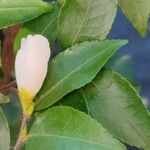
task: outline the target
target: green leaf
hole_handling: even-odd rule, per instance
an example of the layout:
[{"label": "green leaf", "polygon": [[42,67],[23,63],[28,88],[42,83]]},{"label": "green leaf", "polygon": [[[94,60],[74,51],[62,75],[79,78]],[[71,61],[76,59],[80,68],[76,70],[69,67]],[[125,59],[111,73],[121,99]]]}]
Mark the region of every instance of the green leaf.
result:
[{"label": "green leaf", "polygon": [[0,106],[0,150],[10,150],[10,136],[8,124],[6,119]]},{"label": "green leaf", "polygon": [[0,94],[0,104],[3,103],[8,103],[9,102],[9,98],[4,95],[1,93]]},{"label": "green leaf", "polygon": [[79,44],[75,45],[72,47],[61,53],[50,62],[47,77],[43,85],[43,87],[35,99],[36,103],[36,110],[44,109],[45,108],[52,105],[62,98],[65,95],[70,92],[83,86],[92,80],[108,60],[119,48],[127,43],[127,41],[125,40],[106,40],[104,41],[96,41],[86,42]]},{"label": "green leaf", "polygon": [[10,142],[11,140],[10,146],[13,147],[14,147],[14,146],[16,143],[19,133],[20,127],[21,127],[22,115],[22,109],[18,95],[13,93],[9,93],[8,98],[9,96],[10,102],[6,105],[2,105],[2,108],[5,115],[7,119],[9,125],[10,131]]},{"label": "green leaf", "polygon": [[1,0],[0,3],[0,29],[3,28],[5,28],[12,25],[23,22],[28,21],[32,19],[37,17],[42,14],[50,11],[52,7],[51,5],[47,3],[42,1],[42,0],[9,0]]},{"label": "green leaf", "polygon": [[93,119],[89,116],[83,113],[68,107],[55,107],[51,109],[49,109],[38,116],[32,126],[28,136],[27,139],[26,149],[29,150],[36,150],[46,149],[57,150],[125,150],[125,148],[120,142],[115,139],[99,124]]},{"label": "green leaf", "polygon": [[22,28],[20,30],[16,37],[14,47],[15,53],[19,50],[21,42],[21,40],[23,37],[27,37],[27,35],[32,34],[41,34],[45,36],[49,41],[51,45],[53,45],[57,37],[57,23],[59,11],[60,9],[58,5],[56,4],[52,4],[54,5],[54,9],[50,12],[41,16],[40,17],[30,21],[24,24]]},{"label": "green leaf", "polygon": [[87,113],[91,114],[91,116],[99,122],[114,135],[121,140],[131,145],[135,146],[149,150],[150,146],[150,117],[148,112],[142,103],[140,97],[131,85],[123,77],[116,73],[110,70],[104,69],[97,76],[91,83],[84,87],[71,93],[62,99],[59,104],[67,105],[71,106],[71,101],[75,101],[72,106],[81,110],[84,106],[77,106],[81,104],[76,102],[79,100],[83,101],[86,106]]},{"label": "green leaf", "polygon": [[90,115],[90,113],[86,104],[85,98],[84,100],[83,98],[83,94],[81,90],[75,90],[75,93],[74,91],[69,94],[68,94],[61,99],[61,100],[57,102],[54,106],[56,106],[60,105],[73,107],[73,108],[84,112]]},{"label": "green leaf", "polygon": [[[66,48],[71,46],[75,44],[75,43],[79,43],[84,41],[96,39],[105,39],[110,29],[116,15],[117,7],[117,1],[115,0],[66,0],[66,1],[61,11],[58,24],[58,33],[59,39],[63,47]],[[64,4],[64,1],[60,2]]]},{"label": "green leaf", "polygon": [[148,22],[150,11],[150,1],[148,0],[119,0],[119,3],[121,8],[123,12],[128,18],[136,29],[137,29],[141,36],[146,36],[148,27]]}]

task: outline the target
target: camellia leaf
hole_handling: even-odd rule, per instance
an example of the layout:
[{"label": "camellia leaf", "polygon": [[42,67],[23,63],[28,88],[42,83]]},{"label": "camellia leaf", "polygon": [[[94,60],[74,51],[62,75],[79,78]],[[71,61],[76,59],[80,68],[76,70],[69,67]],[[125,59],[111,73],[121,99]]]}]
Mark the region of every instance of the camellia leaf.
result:
[{"label": "camellia leaf", "polygon": [[[149,150],[150,146],[150,117],[148,112],[142,103],[141,99],[137,93],[131,85],[122,77],[118,74],[110,70],[104,69],[97,76],[91,83],[84,87],[69,94],[63,98],[60,104],[72,106],[81,110],[84,108],[83,111],[87,111],[87,113],[91,114],[93,118],[99,122],[114,135],[121,140],[133,146],[138,146],[136,147],[142,148],[146,150]],[[83,101],[82,106],[77,102],[78,100]],[[87,108],[85,110],[84,104]],[[74,101],[72,105],[71,101]]]},{"label": "camellia leaf", "polygon": [[0,103],[8,103],[9,102],[9,98],[4,95],[1,93],[0,94]]},{"label": "camellia leaf", "polygon": [[55,103],[59,100],[65,95],[75,89],[79,88],[83,86],[92,80],[108,60],[117,50],[118,49],[127,43],[127,41],[125,40],[107,40],[103,41],[96,41],[86,42],[74,45],[74,46],[61,53],[57,56],[50,62],[47,77],[43,85],[43,87],[38,94],[35,99],[36,105],[35,109],[38,110],[43,109]]},{"label": "camellia leaf", "polygon": [[8,124],[6,119],[0,106],[0,150],[10,150],[10,136]]},{"label": "camellia leaf", "polygon": [[8,94],[10,101],[7,105],[2,105],[3,111],[7,119],[9,125],[10,131],[10,142],[11,140],[10,145],[11,149],[15,146],[19,133],[21,125],[22,119],[22,109],[19,98],[17,95],[12,92],[13,93],[9,93],[9,96]]},{"label": "camellia leaf", "polygon": [[47,110],[38,116],[37,117],[31,128],[31,129],[27,138],[26,147],[27,150],[39,150],[43,149],[60,150],[125,150],[125,147],[118,141],[109,134],[102,126],[89,116],[84,113],[68,107],[54,107],[52,108]]},{"label": "camellia leaf", "polygon": [[[98,39],[105,39],[107,34],[108,34],[112,24],[116,15],[117,7],[117,1],[115,0],[66,0],[66,1],[61,11],[58,24],[58,37],[63,47],[66,48],[71,46],[75,44],[75,43],[79,43],[87,40]],[[64,1],[60,2],[64,4]]]},{"label": "camellia leaf", "polygon": [[138,31],[142,36],[146,36],[147,32],[148,25],[148,21],[150,12],[150,1],[148,0],[119,0],[119,3],[122,10],[125,15],[126,15],[133,25]]},{"label": "camellia leaf", "polygon": [[50,11],[52,7],[51,5],[47,3],[42,1],[43,0],[1,0],[0,3],[0,29],[3,28],[5,28],[12,25],[23,22],[30,20],[36,17],[37,17],[42,14]]},{"label": "camellia leaf", "polygon": [[19,50],[20,46],[21,40],[23,37],[27,37],[27,35],[32,34],[41,34],[48,38],[49,41],[52,46],[55,41],[57,36],[57,23],[59,11],[60,9],[58,4],[53,4],[54,6],[53,10],[50,12],[41,16],[40,17],[30,21],[26,23],[25,22],[23,26],[20,30],[16,37],[14,47],[15,53]]}]

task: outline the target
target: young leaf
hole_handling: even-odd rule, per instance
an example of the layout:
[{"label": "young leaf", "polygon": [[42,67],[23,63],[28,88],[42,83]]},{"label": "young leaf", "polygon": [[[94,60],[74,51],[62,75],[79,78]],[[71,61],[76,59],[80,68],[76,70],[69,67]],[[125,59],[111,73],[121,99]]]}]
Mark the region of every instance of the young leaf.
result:
[{"label": "young leaf", "polygon": [[61,53],[55,58],[50,62],[47,77],[44,83],[43,87],[36,97],[35,100],[36,104],[36,108],[34,109],[38,110],[43,109],[49,106],[50,106],[62,98],[63,96],[72,91],[83,86],[92,80],[95,76],[108,60],[117,50],[118,49],[127,43],[127,41],[125,40],[106,40],[104,41],[96,41],[86,42],[79,44],[75,45],[72,47]]},{"label": "young leaf", "polygon": [[35,150],[33,149],[39,150],[43,149],[60,150],[125,150],[125,148],[120,142],[115,139],[99,124],[93,119],[89,116],[83,113],[71,108],[67,107],[54,107],[51,109],[49,109],[38,116],[32,126],[27,139],[26,145],[26,149],[29,150]]},{"label": "young leaf", "polygon": [[100,39],[105,39],[110,29],[116,15],[117,7],[117,1],[115,0],[66,0],[66,1],[61,11],[58,24],[58,33],[59,39],[61,43],[64,48],[70,47],[76,43],[82,42],[87,40]]},{"label": "young leaf", "polygon": [[128,18],[136,29],[137,29],[141,36],[146,36],[147,32],[148,24],[148,20],[150,12],[150,1],[148,0],[119,0],[119,3],[121,8],[123,12]]},{"label": "young leaf", "polygon": [[10,136],[8,124],[6,119],[0,106],[0,150],[10,150]]},{"label": "young leaf", "polygon": [[39,17],[40,18],[37,18],[26,23],[24,23],[23,27],[21,29],[18,33],[15,40],[14,47],[15,53],[19,50],[20,46],[21,40],[23,37],[27,37],[27,35],[32,34],[41,34],[48,38],[49,41],[52,46],[55,41],[57,36],[57,23],[59,11],[60,9],[58,4],[54,4],[54,7],[52,11]]},{"label": "young leaf", "polygon": [[[102,124],[105,128],[109,130],[111,134],[115,135],[116,137],[129,144],[147,150],[150,148],[150,118],[149,114],[144,106],[141,101],[141,99],[137,93],[131,85],[122,77],[116,73],[112,71],[106,69],[101,71],[93,81],[88,85],[70,94],[63,98],[62,102],[60,101],[63,105],[67,105],[71,106],[72,105],[70,101],[78,101],[79,99],[84,101],[88,111],[93,117],[95,119]],[[77,102],[73,102],[73,107],[81,109],[83,107],[77,105]]]},{"label": "young leaf", "polygon": [[9,98],[4,95],[1,93],[0,94],[0,104],[3,103],[8,103],[9,102]]},{"label": "young leaf", "polygon": [[3,28],[5,28],[12,25],[23,22],[28,21],[39,16],[40,15],[47,12],[51,10],[52,6],[51,5],[47,3],[42,1],[43,0],[12,0],[1,0],[0,3],[0,29]]}]

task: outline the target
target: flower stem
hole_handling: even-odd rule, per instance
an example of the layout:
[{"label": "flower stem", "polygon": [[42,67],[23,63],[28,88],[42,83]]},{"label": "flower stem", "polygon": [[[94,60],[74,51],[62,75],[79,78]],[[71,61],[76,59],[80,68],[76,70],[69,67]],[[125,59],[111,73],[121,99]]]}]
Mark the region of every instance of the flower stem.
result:
[{"label": "flower stem", "polygon": [[24,143],[26,139],[27,133],[27,124],[30,119],[30,117],[26,115],[23,115],[21,128],[20,131],[17,141],[14,147],[14,150],[20,150],[21,147]]}]

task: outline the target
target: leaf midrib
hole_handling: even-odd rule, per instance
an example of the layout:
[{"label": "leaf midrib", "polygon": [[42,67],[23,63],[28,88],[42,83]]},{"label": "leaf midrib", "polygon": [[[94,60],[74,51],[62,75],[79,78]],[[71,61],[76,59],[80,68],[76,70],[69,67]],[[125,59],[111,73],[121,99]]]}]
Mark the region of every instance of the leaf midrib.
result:
[{"label": "leaf midrib", "polygon": [[42,34],[46,33],[45,32],[54,21],[56,20],[57,16],[52,20],[50,20],[50,21],[45,27],[41,33]]},{"label": "leaf midrib", "polygon": [[[50,92],[58,86],[64,81],[66,80],[64,79],[66,79],[77,71],[81,68],[87,63],[89,62],[102,53],[106,51],[107,51],[108,48],[106,48],[104,49],[89,59],[79,66],[74,70],[71,72],[61,80],[58,82],[56,82],[58,83],[54,86],[44,94],[43,93],[42,98],[49,94]],[[40,100],[38,100],[36,104],[37,105],[42,101]]]},{"label": "leaf midrib", "polygon": [[86,12],[84,16],[82,22],[81,20],[81,24],[76,34],[75,35],[75,36],[71,45],[74,45],[76,41],[81,30],[85,21],[89,11],[90,7],[91,1],[88,3],[88,7]]}]

